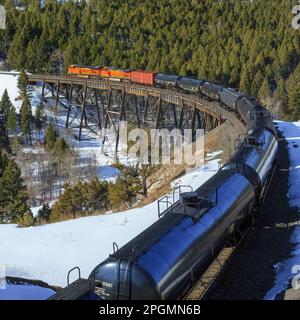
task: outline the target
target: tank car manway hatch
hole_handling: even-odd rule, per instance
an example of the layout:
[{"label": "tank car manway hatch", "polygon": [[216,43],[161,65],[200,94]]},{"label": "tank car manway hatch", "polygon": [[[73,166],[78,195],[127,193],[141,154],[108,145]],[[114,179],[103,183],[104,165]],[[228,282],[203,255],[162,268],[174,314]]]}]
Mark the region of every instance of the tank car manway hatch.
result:
[{"label": "tank car manway hatch", "polygon": [[216,205],[217,199],[217,190],[215,193],[215,198],[213,201],[210,197],[201,196],[196,192],[190,191],[192,192],[185,192],[179,194],[179,203],[175,206],[172,205],[170,208],[161,214],[160,213],[160,203],[166,203],[166,196],[158,201],[159,211],[159,217],[161,217],[164,213],[169,212],[181,214],[191,217],[194,222],[198,220],[201,216],[211,208]]},{"label": "tank car manway hatch", "polygon": [[[196,191],[195,193],[190,185],[180,185],[173,188],[172,196],[165,196],[158,201],[158,217],[160,218],[167,213],[176,213],[185,215],[191,217],[193,221],[197,221],[203,214],[211,208],[216,205],[217,201],[217,188],[214,194],[215,195],[213,200],[211,196],[199,195]],[[167,207],[165,210],[161,210],[161,207],[164,203]],[[183,188],[191,190],[188,192],[182,192]],[[178,192],[178,196],[179,204],[176,200],[176,195]]]}]

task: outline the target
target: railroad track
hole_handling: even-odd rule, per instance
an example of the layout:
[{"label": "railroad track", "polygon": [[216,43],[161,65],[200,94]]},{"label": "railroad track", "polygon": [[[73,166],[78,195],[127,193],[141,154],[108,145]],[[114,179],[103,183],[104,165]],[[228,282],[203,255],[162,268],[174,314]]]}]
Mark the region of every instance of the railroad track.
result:
[{"label": "railroad track", "polygon": [[214,284],[222,273],[226,264],[230,259],[233,255],[233,254],[240,245],[248,233],[252,226],[251,224],[247,229],[242,232],[239,232],[240,238],[238,242],[234,245],[231,245],[230,242],[226,245],[223,248],[215,259],[201,277],[195,284],[187,293],[184,298],[184,300],[203,300],[208,290],[212,290]]},{"label": "railroad track", "polygon": [[224,248],[202,276],[194,286],[190,290],[184,298],[184,300],[202,300],[205,294],[212,285],[217,279],[221,272],[226,262],[230,257],[234,251],[235,247],[227,247],[229,248]]},{"label": "railroad track", "polygon": [[[243,229],[238,231],[239,239],[233,246],[230,241],[225,245],[218,255],[213,261],[197,282],[191,287],[184,297],[184,300],[203,300],[208,290],[212,290],[214,285],[224,270],[224,268],[231,258],[236,250],[240,245],[243,241],[250,230],[254,225],[250,223],[248,226]],[[273,168],[263,194],[261,206],[262,206],[265,200],[276,171],[277,165],[276,163]],[[258,217],[260,213],[260,210],[256,210],[254,213],[254,217]]]}]

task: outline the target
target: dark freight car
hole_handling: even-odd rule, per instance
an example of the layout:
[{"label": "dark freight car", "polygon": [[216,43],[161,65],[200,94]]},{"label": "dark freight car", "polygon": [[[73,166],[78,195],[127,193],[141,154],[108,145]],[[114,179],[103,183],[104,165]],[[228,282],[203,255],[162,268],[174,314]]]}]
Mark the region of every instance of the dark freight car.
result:
[{"label": "dark freight car", "polygon": [[178,81],[181,77],[177,75],[171,74],[156,74],[154,79],[155,83],[156,84],[162,87],[166,87],[173,88],[177,87],[177,83]]},{"label": "dark freight car", "polygon": [[216,100],[218,101],[220,97],[220,93],[223,87],[218,85],[207,82],[203,82],[200,87],[200,89],[201,93],[209,97],[214,100]]},{"label": "dark freight car", "polygon": [[254,119],[255,121],[255,105],[254,107],[252,100],[248,98],[250,97],[244,96],[237,100],[236,105],[236,110],[240,117],[243,121],[246,124],[250,124]]},{"label": "dark freight car", "polygon": [[229,88],[223,88],[220,92],[220,100],[226,105],[233,110],[236,111],[236,104],[237,100],[243,96],[245,95],[235,89]]},{"label": "dark freight car", "polygon": [[237,170],[238,171],[249,179],[254,187],[256,195],[260,195],[263,187],[270,172],[277,155],[278,145],[277,139],[270,130],[262,129],[255,129],[250,136],[246,137],[245,141],[231,160],[231,164],[234,164]]},{"label": "dark freight car", "polygon": [[199,93],[200,86],[204,81],[199,80],[194,78],[185,77],[181,77],[177,82],[178,87],[184,90],[194,93]]}]

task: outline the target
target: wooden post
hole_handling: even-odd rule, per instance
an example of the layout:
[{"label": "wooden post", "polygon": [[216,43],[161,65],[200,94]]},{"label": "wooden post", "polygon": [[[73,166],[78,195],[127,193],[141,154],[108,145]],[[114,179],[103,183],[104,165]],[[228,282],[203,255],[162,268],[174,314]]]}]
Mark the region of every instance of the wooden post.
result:
[{"label": "wooden post", "polygon": [[70,127],[69,126],[69,120],[71,109],[72,100],[73,94],[73,86],[71,83],[71,87],[69,92],[68,101],[67,119],[66,120],[66,128]]},{"label": "wooden post", "polygon": [[125,103],[125,97],[126,93],[124,89],[122,93],[121,108],[119,118],[119,123],[117,133],[115,149],[115,159],[117,159],[117,155],[119,142],[120,126],[120,124],[123,119],[124,112],[125,108],[124,109]]},{"label": "wooden post", "polygon": [[81,109],[81,118],[80,122],[79,133],[78,140],[81,141],[82,130],[83,122],[83,121],[85,117],[85,111],[86,101],[87,89],[87,85],[85,85],[83,99],[83,101]]},{"label": "wooden post", "polygon": [[162,99],[160,95],[158,103],[158,111],[156,120],[156,124],[155,128],[158,129],[159,129],[159,126],[161,121],[162,103]]}]

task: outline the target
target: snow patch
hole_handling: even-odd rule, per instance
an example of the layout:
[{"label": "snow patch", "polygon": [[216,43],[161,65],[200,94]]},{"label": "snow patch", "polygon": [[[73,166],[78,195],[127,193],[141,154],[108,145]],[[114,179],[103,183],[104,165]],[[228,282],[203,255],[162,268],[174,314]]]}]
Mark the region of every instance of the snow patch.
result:
[{"label": "snow patch", "polygon": [[15,107],[17,111],[20,109],[22,102],[21,100],[16,100],[16,99],[19,95],[17,87],[18,77],[19,76],[15,75],[14,75],[13,71],[12,74],[1,74],[0,72],[0,100],[6,88],[8,92],[8,94],[12,103]]},{"label": "snow patch", "polygon": [[[115,242],[121,247],[157,220],[157,201],[148,205],[123,212],[98,216],[86,217],[75,220],[27,228],[19,228],[15,225],[0,225],[0,263],[6,266],[6,272],[8,276],[22,277],[29,279],[38,279],[53,285],[65,286],[67,272],[75,266],[80,266],[83,277],[88,277],[93,268],[107,257],[112,251],[112,243]],[[219,159],[214,159],[207,164],[189,173],[173,182],[173,186],[181,184],[191,185],[195,190],[217,172],[219,165]]]},{"label": "snow patch", "polygon": [[[289,186],[288,197],[290,206],[300,209],[300,137],[300,122],[294,122],[294,123],[278,121],[277,124],[279,129],[283,134],[288,143],[288,146],[290,162],[291,167],[289,171]],[[293,266],[300,265],[300,227],[296,227],[289,242],[295,246],[291,253],[291,258],[290,258],[273,266],[276,272],[276,280],[273,288],[268,291],[264,298],[266,300],[274,300],[276,296],[288,288],[291,280],[296,274],[292,273]]]}]

